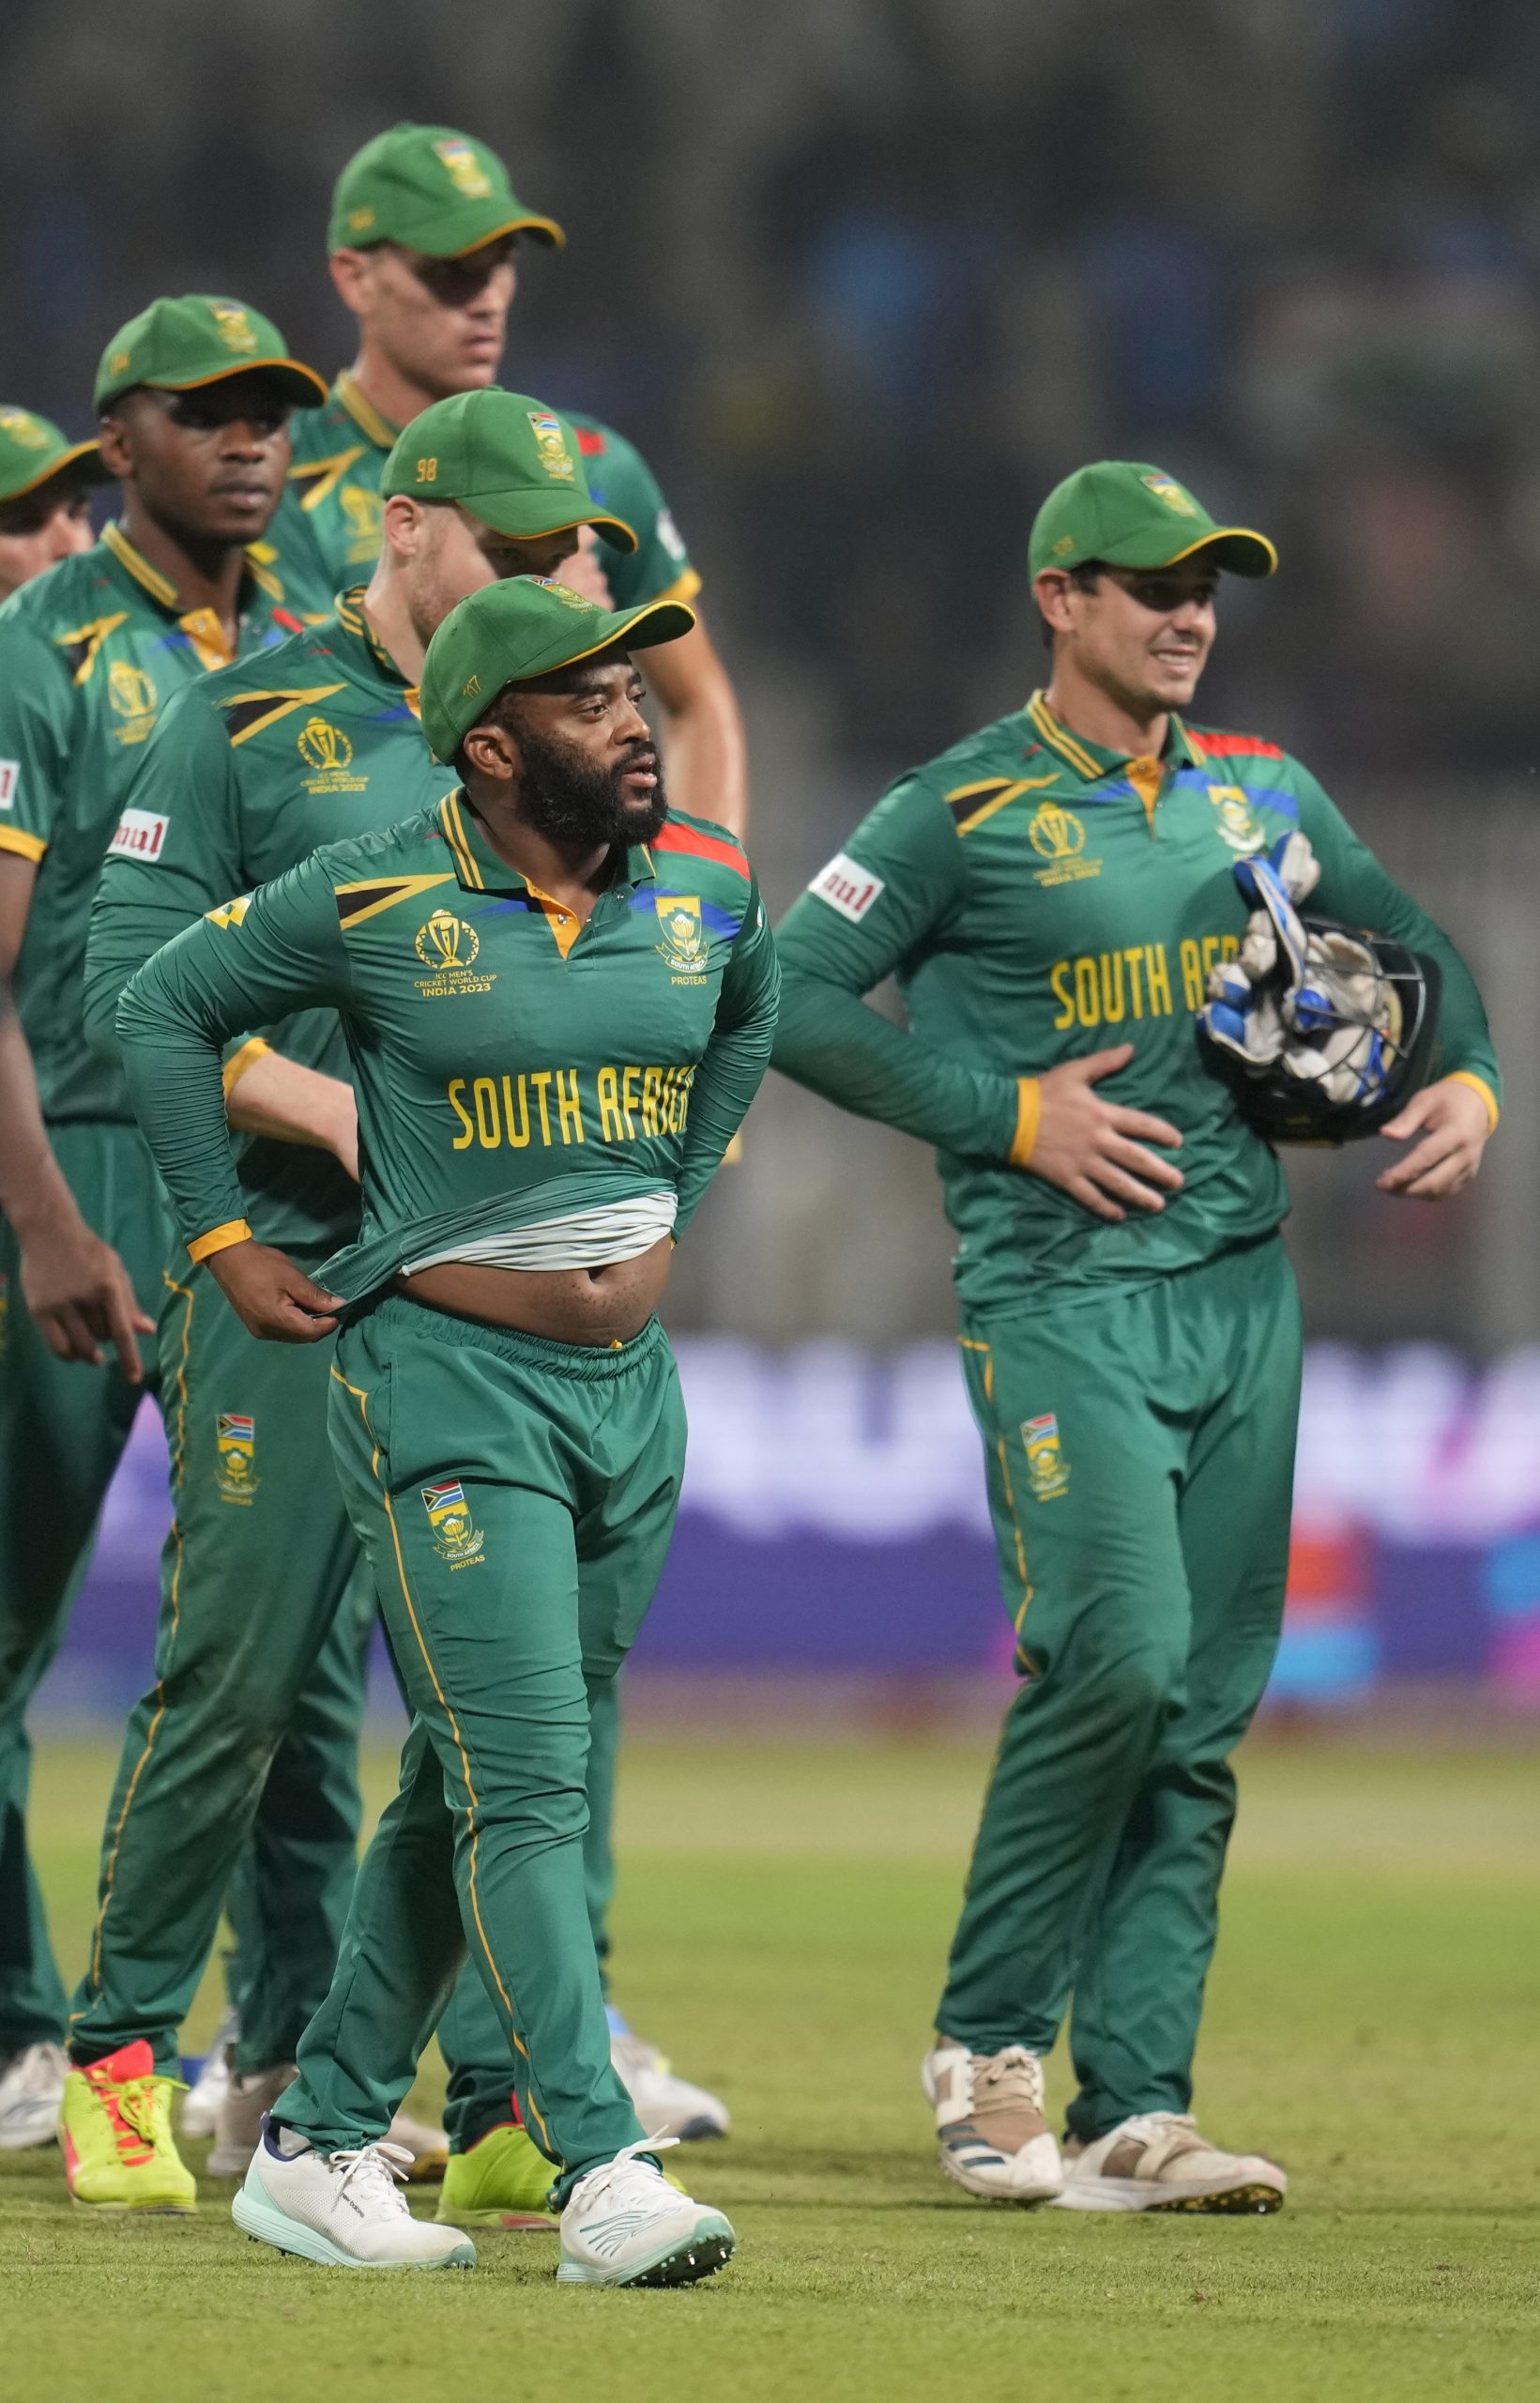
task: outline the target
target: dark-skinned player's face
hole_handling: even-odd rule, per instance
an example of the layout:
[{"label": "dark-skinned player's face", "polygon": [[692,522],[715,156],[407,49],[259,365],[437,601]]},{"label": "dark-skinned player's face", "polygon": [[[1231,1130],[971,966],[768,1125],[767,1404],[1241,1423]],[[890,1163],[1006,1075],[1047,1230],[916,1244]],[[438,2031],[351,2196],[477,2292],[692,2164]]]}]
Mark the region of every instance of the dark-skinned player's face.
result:
[{"label": "dark-skinned player's face", "polygon": [[260,537],[280,504],[290,460],[289,403],[274,379],[258,369],[182,392],[145,387],[127,394],[102,421],[102,457],[114,475],[130,486],[148,515],[174,536],[191,543],[244,544]]},{"label": "dark-skinned player's face", "polygon": [[358,317],[365,337],[410,384],[438,399],[495,383],[505,344],[507,318],[516,287],[515,236],[509,234],[458,258],[437,259],[387,242],[365,251],[339,251],[331,265],[341,297]]},{"label": "dark-skinned player's face", "polygon": [[662,764],[642,708],[646,687],[628,656],[611,653],[502,696],[503,723],[467,737],[466,762],[477,768],[478,737],[491,732],[516,788],[516,813],[531,829],[566,849],[647,843],[659,833],[667,811]]}]

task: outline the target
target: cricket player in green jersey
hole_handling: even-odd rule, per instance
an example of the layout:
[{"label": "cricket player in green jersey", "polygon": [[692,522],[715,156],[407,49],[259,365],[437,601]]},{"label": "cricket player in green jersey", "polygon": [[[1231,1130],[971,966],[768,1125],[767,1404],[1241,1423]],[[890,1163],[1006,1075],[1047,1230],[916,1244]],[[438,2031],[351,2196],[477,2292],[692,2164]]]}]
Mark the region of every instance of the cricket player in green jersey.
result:
[{"label": "cricket player in green jersey", "polygon": [[[994,1766],[924,2080],[946,2171],[971,2194],[1092,2209],[1275,2210],[1287,2181],[1268,2159],[1222,2152],[1191,2120],[1191,2070],[1235,1794],[1229,1756],[1254,1714],[1273,1661],[1285,1590],[1302,1339],[1292,1276],[1278,1232],[1288,1198],[1280,1164],[1205,1065],[1194,1026],[1214,966],[1235,957],[1248,911],[1232,870],[1291,834],[1308,838],[1325,912],[1432,954],[1444,980],[1439,1072],[1381,1131],[1410,1149],[1379,1178],[1382,1190],[1432,1200],[1473,1176],[1499,1108],[1496,1064],[1475,985],[1447,938],[1384,873],[1305,769],[1265,740],[1194,727],[1183,718],[1212,645],[1219,574],[1268,574],[1276,557],[1261,535],[1218,526],[1173,478],[1140,463],[1102,462],[1075,473],[1044,501],[1030,536],[1034,591],[1053,650],[1047,690],[893,786],[792,910],[779,937],[786,985],[775,1064],[832,1100],[934,1143],[955,1249],[964,1370],[982,1437],[1001,1574],[1022,1678]],[[1044,2119],[1043,2068],[1073,1995],[1074,2098],[1064,2160]],[[896,971],[908,1030],[868,1010],[861,997]]]},{"label": "cricket player in green jersey", "polygon": [[0,1384],[0,2055],[25,2088],[7,2120],[13,2142],[49,2140],[62,2086],[65,2002],[23,1839],[29,1758],[23,1713],[58,1643],[104,1493],[153,1366],[139,1342],[151,1329],[167,1235],[157,1180],[133,1120],[120,1071],[91,1055],[81,1021],[81,986],[91,893],[144,747],[171,696],[212,667],[295,632],[261,539],[283,484],[291,408],[317,406],[325,387],[289,356],[276,328],[235,300],[196,296],[155,302],[107,344],[96,384],[102,465],[122,487],[122,514],[98,543],[26,583],[0,608],[0,1120],[8,1133],[0,1161],[0,1278],[10,1307]]},{"label": "cricket player in green jersey", "polygon": [[[404,123],[372,139],[345,164],[335,189],[328,231],[331,276],[341,299],[358,323],[358,354],[296,447],[287,497],[275,529],[288,580],[308,609],[322,610],[372,562],[380,543],[380,471],[400,429],[433,400],[493,383],[499,370],[521,241],[561,246],[562,229],[517,198],[503,162],[484,145],[450,128]],[[747,813],[746,758],[740,716],[730,681],[699,617],[690,634],[642,661],[663,715],[663,732],[677,804],[744,832]],[[693,603],[700,582],[656,482],[639,453],[618,434],[587,415],[563,412],[576,429],[593,498],[637,535],[629,553],[602,534],[568,570],[571,582],[618,607],[664,598]]]},{"label": "cricket player in green jersey", "polygon": [[111,479],[101,461],[99,441],[73,443],[51,421],[16,406],[0,405],[0,602],[60,560],[92,547],[91,488]]},{"label": "cricket player in green jersey", "polygon": [[[297,1858],[298,1888],[275,1860],[255,1908],[235,1907],[239,2026],[208,2165],[211,2175],[242,2175],[259,2140],[261,2115],[293,2077],[297,2041],[328,1987],[356,1863],[357,1812],[349,1807],[364,1688],[363,1645],[375,1604],[326,1446],[329,1351],[258,1343],[221,1301],[209,1266],[177,1248],[166,1273],[160,1353],[172,1364],[175,1528],[168,1552],[156,1683],[130,1722],[103,1849],[100,1922],[69,2030],[78,2074],[68,2091],[81,2197],[119,2202],[181,2183],[184,2165],[127,2133],[101,2087],[115,2056],[148,2043],[160,2078],[175,2074],[177,2033],[203,1971],[241,1841],[302,1693],[326,1760],[286,1807],[293,1830],[308,1792],[329,1801]],[[421,735],[418,689],[427,640],[459,599],[501,575],[555,571],[595,521],[623,543],[630,531],[590,500],[573,432],[530,397],[485,389],[434,405],[415,421],[385,467],[384,550],[369,582],[338,598],[330,616],[277,650],[206,678],[176,698],[148,743],[96,897],[85,972],[86,1031],[115,1057],[114,1014],[128,978],[164,943],[236,892],[269,881],[328,842],[388,828],[454,787]],[[312,1273],[358,1229],[357,1116],[347,1050],[336,1016],[311,1011],[232,1045],[223,1071],[228,1102],[245,1130],[238,1169],[249,1223]],[[469,2176],[501,2212],[540,2212],[553,2174],[512,2117],[508,2042],[473,1975],[445,2027],[455,2158],[445,2199]],[[442,2150],[443,2137],[397,2119],[390,2133],[420,2160]]]},{"label": "cricket player in green jersey", "polygon": [[[663,2180],[611,2053],[582,1862],[589,1696],[612,1679],[643,1618],[668,1545],[682,1466],[684,1421],[671,1355],[655,1316],[672,1253],[757,1087],[768,1059],[777,993],[774,954],[747,861],[725,833],[669,813],[627,639],[667,640],[690,623],[681,604],[613,613],[547,579],[515,578],[471,595],[433,637],[423,671],[423,727],[463,788],[388,833],[333,847],[186,931],[137,973],[118,1008],[118,1030],[135,1102],[188,1241],[253,1335],[313,1344],[343,1323],[332,1376],[332,1448],[414,1708],[398,1792],[360,1870],[332,1991],[299,2044],[299,2078],[278,2102],[234,2211],[238,2226],[281,2249],[341,2266],[469,2263],[475,2250],[458,2229],[413,2221],[395,2192],[384,2133],[468,1948],[511,2048],[522,2115],[556,2167],[565,2281],[618,2285],[687,2283],[723,2265],[733,2231]],[[244,1028],[319,1006],[340,1011],[357,1079],[364,1207],[360,1237],[310,1277],[282,1251],[254,1240],[222,1130],[221,1048]]]}]

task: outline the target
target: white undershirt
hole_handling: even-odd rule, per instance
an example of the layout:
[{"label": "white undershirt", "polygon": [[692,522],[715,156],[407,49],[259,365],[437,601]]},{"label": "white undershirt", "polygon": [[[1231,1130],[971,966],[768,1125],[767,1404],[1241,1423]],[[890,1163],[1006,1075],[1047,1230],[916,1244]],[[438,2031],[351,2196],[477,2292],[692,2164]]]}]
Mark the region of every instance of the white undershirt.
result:
[{"label": "white undershirt", "polygon": [[462,1263],[530,1272],[602,1266],[640,1255],[672,1232],[678,1210],[678,1193],[666,1189],[547,1218],[509,1231],[459,1242],[445,1249],[404,1263],[407,1276],[436,1265]]}]

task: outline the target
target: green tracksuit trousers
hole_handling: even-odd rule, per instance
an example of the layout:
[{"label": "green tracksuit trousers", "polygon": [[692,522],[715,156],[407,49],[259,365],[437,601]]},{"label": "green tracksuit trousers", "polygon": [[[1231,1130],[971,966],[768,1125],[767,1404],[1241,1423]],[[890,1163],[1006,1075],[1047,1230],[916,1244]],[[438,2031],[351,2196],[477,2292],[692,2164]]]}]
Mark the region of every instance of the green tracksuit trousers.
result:
[{"label": "green tracksuit trousers", "polygon": [[469,1951],[511,2051],[520,2117],[558,2170],[557,2198],[579,2171],[638,2140],[643,2131],[615,2069],[584,1884],[591,1697],[610,1687],[649,1604],[670,1541],[683,1462],[685,1419],[671,1352],[657,1323],[617,1350],[570,1346],[501,1332],[390,1296],[340,1335],[330,1418],[337,1463],[414,1713],[399,1784],[360,1869],[332,1990],[299,2044],[299,2076],[277,2114],[326,2151],[383,2136]]},{"label": "green tracksuit trousers", "polygon": [[991,1776],[937,2028],[983,2054],[1014,2043],[1046,2054],[1073,1998],[1071,2045],[1079,2090],[1068,2115],[1070,2134],[1088,2143],[1138,2110],[1187,2110],[1205,1979],[1217,1934],[1217,1897],[1236,1800],[1229,1756],[1253,1717],[1273,1661],[1283,1611],[1301,1363],[1298,1295],[1282,1242],[1275,1235],[1156,1283],[1037,1313],[966,1320],[963,1355],[971,1403],[983,1436],[1002,1582],[1016,1628],[1022,1685],[1010,1708]]},{"label": "green tracksuit trousers", "polygon": [[105,1827],[97,1917],[86,1970],[71,2004],[69,2043],[75,2060],[84,2063],[141,2036],[152,2042],[159,2070],[175,2073],[178,2032],[214,1943],[226,1890],[235,1877],[243,1960],[237,1984],[243,2018],[235,2066],[247,2072],[292,2059],[301,2027],[328,1983],[355,1869],[360,1813],[356,1767],[373,1597],[320,1435],[332,1347],[292,1347],[252,1339],[203,1266],[168,1274],[160,1327],[160,1373],[171,1448],[175,1517],[163,1554],[155,1683],[131,1714]]},{"label": "green tracksuit trousers", "polygon": [[[144,1352],[146,1387],[135,1388],[124,1378],[109,1347],[100,1368],[58,1359],[44,1341],[22,1297],[20,1250],[9,1226],[0,1219],[0,2057],[36,2043],[63,2042],[66,2000],[26,1844],[26,1814],[31,1757],[26,1707],[62,1642],[76,1592],[88,1565],[98,1515],[145,1390],[157,1386],[153,1346]],[[168,1233],[159,1181],[137,1127],[109,1122],[80,1122],[50,1128],[55,1156],[87,1223],[122,1256],[143,1306],[153,1314]]]}]

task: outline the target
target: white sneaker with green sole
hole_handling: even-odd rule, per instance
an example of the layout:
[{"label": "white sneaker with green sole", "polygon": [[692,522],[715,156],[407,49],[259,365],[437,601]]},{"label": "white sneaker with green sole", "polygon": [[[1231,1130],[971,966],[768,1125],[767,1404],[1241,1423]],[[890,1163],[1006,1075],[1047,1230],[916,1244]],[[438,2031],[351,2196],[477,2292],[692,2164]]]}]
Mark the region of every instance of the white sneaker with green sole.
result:
[{"label": "white sneaker with green sole", "polygon": [[402,2148],[377,2143],[325,2155],[309,2149],[286,2154],[276,2150],[268,2123],[265,2123],[262,2141],[232,2205],[233,2220],[250,2238],[315,2263],[349,2269],[435,2269],[474,2267],[476,2247],[463,2231],[415,2219],[399,2189],[410,2158]]},{"label": "white sneaker with green sole", "polygon": [[689,2285],[714,2273],[725,2265],[737,2246],[734,2229],[724,2215],[681,2194],[650,2161],[636,2157],[678,2141],[655,2136],[630,2147],[611,2161],[587,2172],[573,2187],[561,2215],[558,2281],[597,2286],[658,2288]]}]

